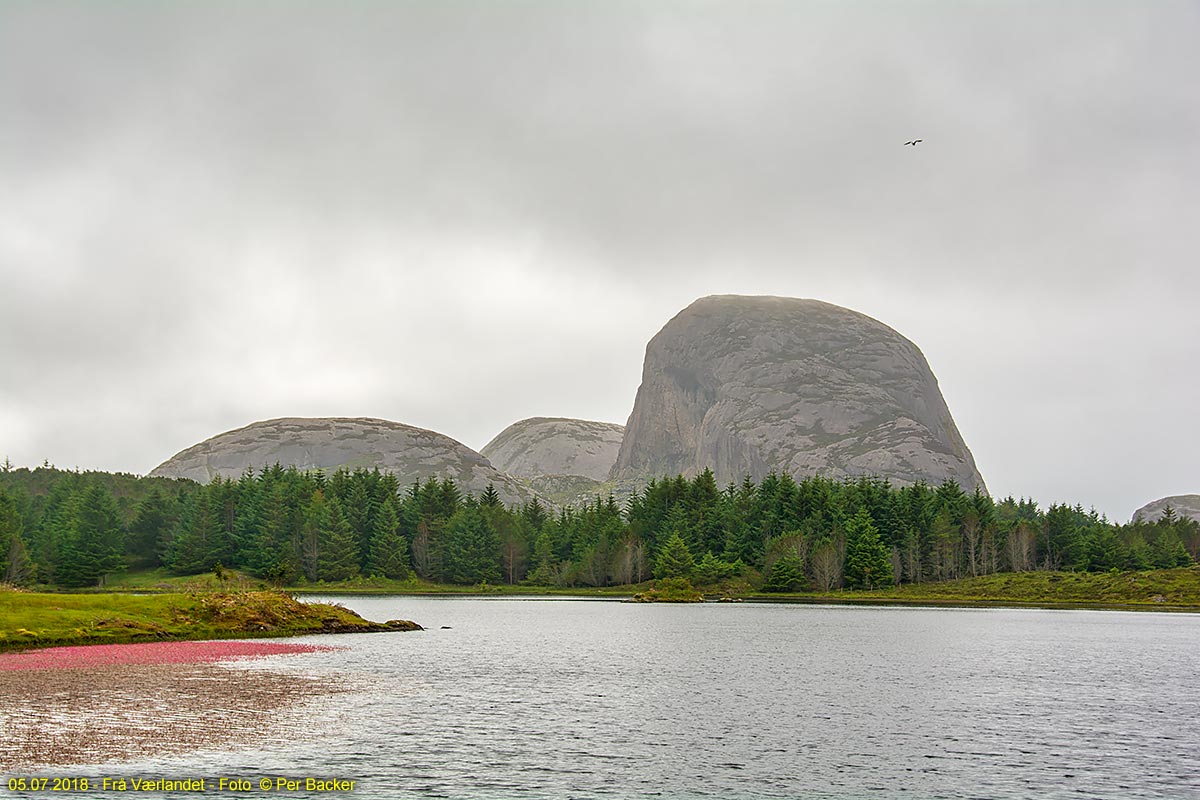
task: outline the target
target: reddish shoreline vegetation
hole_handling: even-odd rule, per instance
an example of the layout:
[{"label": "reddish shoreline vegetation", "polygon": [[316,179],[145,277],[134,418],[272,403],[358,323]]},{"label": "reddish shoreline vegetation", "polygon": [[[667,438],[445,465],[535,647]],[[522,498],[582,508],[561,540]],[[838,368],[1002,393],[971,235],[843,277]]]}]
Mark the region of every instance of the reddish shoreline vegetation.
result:
[{"label": "reddish shoreline vegetation", "polygon": [[[283,642],[248,642],[244,639],[308,634],[422,630],[410,621],[370,622],[346,608],[322,603],[303,603],[275,590],[235,593],[144,595],[67,595],[0,590],[0,771],[128,760],[287,737],[290,730],[306,729],[302,711],[353,688],[353,676],[337,674],[307,675],[280,670],[279,658],[338,649],[334,646]],[[268,670],[241,662],[275,658]]]},{"label": "reddish shoreline vegetation", "polygon": [[112,666],[141,666],[171,664],[199,664],[291,654],[331,651],[339,648],[330,646],[296,643],[245,641],[179,641],[127,644],[70,646],[0,653],[0,671],[91,669]]},{"label": "reddish shoreline vegetation", "polygon": [[[289,658],[339,649],[336,645],[245,640],[250,637],[287,636],[317,633],[421,630],[419,624],[403,621],[373,623],[340,606],[302,603],[282,592],[259,592],[138,596],[117,594],[75,595],[4,591],[0,593],[0,652],[0,678],[0,771],[120,761],[268,740],[312,722],[305,710],[355,688],[354,676],[339,674],[308,675],[286,670]],[[271,658],[270,669],[256,669],[255,662]]]},{"label": "reddish shoreline vegetation", "polygon": [[68,647],[0,654],[0,770],[30,769],[169,755],[245,742],[259,742],[301,720],[303,710],[354,688],[352,678],[342,675],[308,676],[296,673],[224,666],[223,662],[312,653],[337,649],[329,646],[289,643],[230,641],[204,641]]}]

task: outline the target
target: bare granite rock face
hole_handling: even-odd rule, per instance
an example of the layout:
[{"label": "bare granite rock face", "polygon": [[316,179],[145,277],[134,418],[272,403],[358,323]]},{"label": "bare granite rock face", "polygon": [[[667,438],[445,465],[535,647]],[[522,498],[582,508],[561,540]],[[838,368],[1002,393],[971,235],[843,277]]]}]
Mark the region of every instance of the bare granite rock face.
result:
[{"label": "bare granite rock face", "polygon": [[501,432],[482,448],[481,452],[498,469],[516,477],[533,478],[544,476],[582,476],[598,482],[605,481],[617,457],[625,428],[619,424],[572,419],[535,417],[514,423]]},{"label": "bare granite rock face", "polygon": [[713,469],[719,484],[741,481],[746,474],[759,481],[771,471],[788,473],[799,479],[813,474],[836,478],[874,474],[903,486],[922,479],[935,485],[952,478],[967,491],[985,487],[971,454],[958,431],[925,358],[914,344],[882,323],[857,312],[815,300],[727,295],[701,298],[672,318],[647,346],[642,379],[611,480],[623,481]]},{"label": "bare granite rock face", "polygon": [[1154,522],[1162,518],[1167,506],[1171,507],[1176,517],[1188,517],[1195,520],[1200,521],[1200,494],[1190,494],[1166,497],[1150,502],[1133,513],[1133,521]]},{"label": "bare granite rock face", "polygon": [[443,434],[390,421],[367,418],[285,418],[263,421],[217,435],[179,453],[154,469],[150,476],[188,478],[205,484],[217,476],[237,478],[248,468],[261,469],[277,463],[303,470],[334,471],[337,467],[379,469],[395,473],[402,486],[432,477],[451,478],[462,488],[478,495],[491,482],[505,504],[526,502],[536,496],[528,487],[492,466],[485,457]]}]

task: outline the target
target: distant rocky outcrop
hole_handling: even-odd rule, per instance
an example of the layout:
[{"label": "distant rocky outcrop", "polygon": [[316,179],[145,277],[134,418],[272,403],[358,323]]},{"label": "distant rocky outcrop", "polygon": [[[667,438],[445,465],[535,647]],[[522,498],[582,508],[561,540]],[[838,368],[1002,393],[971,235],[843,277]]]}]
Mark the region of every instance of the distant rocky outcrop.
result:
[{"label": "distant rocky outcrop", "polygon": [[619,451],[624,430],[620,424],[563,418],[536,417],[514,423],[498,434],[481,451],[496,468],[521,479],[540,495],[557,504],[577,506],[607,494],[611,488],[605,482]]},{"label": "distant rocky outcrop", "polygon": [[390,421],[367,418],[283,418],[259,422],[214,436],[173,456],[150,472],[151,476],[188,478],[205,484],[217,476],[238,478],[247,468],[261,469],[278,463],[304,470],[334,471],[337,467],[379,469],[394,473],[403,486],[428,477],[451,478],[462,488],[478,495],[491,482],[505,504],[520,503],[533,499],[536,494],[520,482],[493,467],[485,457],[443,434]]},{"label": "distant rocky outcrop", "polygon": [[481,452],[496,468],[514,476],[532,478],[545,475],[558,476],[582,476],[598,482],[606,480],[620,449],[624,428],[620,424],[563,418],[534,417],[511,424],[483,447]]},{"label": "distant rocky outcrop", "polygon": [[740,481],[746,474],[759,481],[773,470],[799,477],[817,474],[835,478],[873,474],[903,485],[922,480],[936,484],[952,478],[968,491],[985,486],[971,455],[957,429],[924,356],[914,344],[889,327],[863,314],[816,300],[769,297],[713,296],[699,299],[670,320],[647,346],[643,377],[610,480],[618,482],[713,469],[720,484]]},{"label": "distant rocky outcrop", "polygon": [[1189,494],[1165,497],[1151,502],[1134,512],[1133,521],[1155,522],[1162,517],[1167,507],[1170,506],[1176,517],[1188,517],[1195,520],[1200,521],[1200,494]]}]

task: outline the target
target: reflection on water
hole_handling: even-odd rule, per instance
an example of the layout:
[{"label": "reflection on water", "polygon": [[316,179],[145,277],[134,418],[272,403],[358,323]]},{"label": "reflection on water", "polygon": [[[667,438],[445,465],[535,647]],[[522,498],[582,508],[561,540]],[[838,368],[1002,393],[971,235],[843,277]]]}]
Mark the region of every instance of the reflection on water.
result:
[{"label": "reflection on water", "polygon": [[743,604],[652,606],[593,601],[374,597],[335,599],[373,619],[412,618],[430,629],[419,633],[350,635],[322,640],[348,649],[270,659],[264,663],[277,670],[301,670],[318,680],[349,679],[355,688],[256,744],[122,765],[122,770],[185,777],[196,774],[311,775],[357,779],[359,797],[520,797],[921,798],[1200,798],[1200,673],[1200,616],[1151,613],[834,607]]}]

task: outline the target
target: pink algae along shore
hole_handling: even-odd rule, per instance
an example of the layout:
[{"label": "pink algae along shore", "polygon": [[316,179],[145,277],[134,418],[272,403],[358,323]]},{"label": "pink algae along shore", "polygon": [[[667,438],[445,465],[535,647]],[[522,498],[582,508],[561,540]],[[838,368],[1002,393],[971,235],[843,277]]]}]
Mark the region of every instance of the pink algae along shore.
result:
[{"label": "pink algae along shore", "polygon": [[254,747],[292,734],[302,725],[312,729],[314,703],[332,702],[337,695],[354,690],[354,683],[338,673],[227,668],[222,662],[343,649],[339,647],[306,644],[239,640],[231,641],[188,641],[72,646],[0,654],[0,773],[75,764],[102,763],[242,745]]},{"label": "pink algae along shore", "polygon": [[202,664],[228,660],[254,658],[290,654],[334,651],[335,647],[320,645],[239,640],[229,641],[179,641],[69,646],[26,651],[0,653],[0,671],[29,670],[85,669],[98,667],[124,665]]}]

